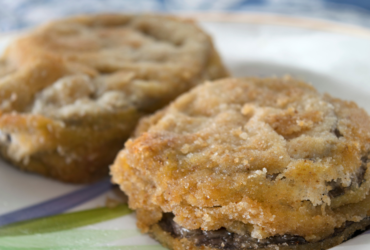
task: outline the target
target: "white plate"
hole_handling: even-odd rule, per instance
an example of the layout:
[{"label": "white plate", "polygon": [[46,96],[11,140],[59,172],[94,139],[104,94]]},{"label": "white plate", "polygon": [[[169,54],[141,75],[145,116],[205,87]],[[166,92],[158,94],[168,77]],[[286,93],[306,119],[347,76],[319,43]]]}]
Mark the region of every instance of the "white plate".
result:
[{"label": "white plate", "polygon": [[[361,30],[329,23],[287,18],[287,17],[263,19],[255,15],[246,15],[243,22],[223,22],[209,21],[200,23],[213,37],[217,47],[230,71],[236,76],[280,76],[288,74],[304,80],[311,83],[321,91],[343,99],[355,101],[370,114],[370,31]],[[66,232],[53,233],[42,235],[18,237],[13,239],[9,237],[5,240],[0,238],[0,249],[6,246],[10,249],[15,247],[28,249],[31,241],[35,249],[81,249],[88,247],[92,249],[113,249],[107,246],[123,246],[118,249],[161,249],[158,244],[147,236],[138,234],[135,230],[135,219],[134,214],[79,229],[80,233],[87,229],[102,230],[109,229],[120,230],[126,233],[125,240],[118,237],[92,237],[82,238],[73,230],[74,238]],[[0,215],[44,201],[81,188],[81,186],[64,184],[31,174],[22,172],[10,167],[6,163],[0,162]],[[365,233],[333,249],[342,250],[361,250],[370,249],[370,235]],[[113,192],[103,194],[71,210],[81,210],[104,205],[107,197],[113,197]],[[3,36],[0,40],[0,47],[4,47],[12,39],[7,36]]]}]

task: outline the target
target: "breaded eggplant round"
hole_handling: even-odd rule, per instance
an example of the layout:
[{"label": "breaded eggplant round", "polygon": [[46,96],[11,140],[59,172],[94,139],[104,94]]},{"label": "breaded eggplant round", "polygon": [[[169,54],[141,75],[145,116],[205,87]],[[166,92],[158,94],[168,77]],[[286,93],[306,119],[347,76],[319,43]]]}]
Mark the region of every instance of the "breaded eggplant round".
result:
[{"label": "breaded eggplant round", "polygon": [[94,15],[74,17],[56,21],[36,29],[13,42],[7,49],[0,61],[0,148],[2,156],[19,168],[68,182],[80,183],[93,181],[108,174],[110,164],[134,129],[139,118],[164,106],[179,95],[204,80],[224,77],[228,74],[214,48],[211,38],[193,22],[169,16],[111,14],[113,15]]},{"label": "breaded eggplant round", "polygon": [[279,78],[260,78],[226,79],[203,84],[180,96],[169,106],[153,115],[141,120],[134,137],[126,142],[125,149],[120,152],[111,168],[113,179],[128,196],[130,208],[137,210],[138,225],[144,232],[148,232],[165,245],[176,250],[193,249],[325,249],[338,244],[348,238],[357,230],[363,230],[370,222],[370,170],[370,116],[354,103],[318,93],[311,85],[289,77]]}]

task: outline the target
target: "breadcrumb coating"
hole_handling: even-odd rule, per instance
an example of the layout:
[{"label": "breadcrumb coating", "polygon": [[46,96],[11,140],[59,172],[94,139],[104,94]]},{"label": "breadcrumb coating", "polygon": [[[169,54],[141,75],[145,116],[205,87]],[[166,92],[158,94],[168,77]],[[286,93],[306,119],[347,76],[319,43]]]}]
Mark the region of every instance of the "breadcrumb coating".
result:
[{"label": "breadcrumb coating", "polygon": [[18,167],[69,182],[88,182],[108,174],[108,165],[113,161],[116,154],[133,131],[139,118],[162,107],[182,93],[206,79],[215,79],[227,76],[227,72],[214,48],[211,38],[191,21],[167,16],[110,14],[73,17],[52,22],[33,31],[14,41],[7,49],[0,62],[0,131],[3,138],[0,142],[1,154]]},{"label": "breadcrumb coating", "polygon": [[[366,112],[355,104],[318,93],[312,86],[289,77],[260,79],[256,78],[228,79],[206,83],[177,98],[171,105],[153,115],[141,120],[134,137],[126,142],[125,149],[120,152],[111,168],[113,179],[129,197],[130,207],[138,211],[138,225],[144,232],[160,220],[163,212],[172,212],[175,216],[174,221],[187,229],[215,230],[223,227],[230,231],[240,234],[250,233],[252,237],[261,239],[276,235],[300,235],[310,242],[316,242],[329,236],[347,221],[357,222],[370,215],[369,178],[370,119]],[[339,187],[344,192],[336,192]]]}]

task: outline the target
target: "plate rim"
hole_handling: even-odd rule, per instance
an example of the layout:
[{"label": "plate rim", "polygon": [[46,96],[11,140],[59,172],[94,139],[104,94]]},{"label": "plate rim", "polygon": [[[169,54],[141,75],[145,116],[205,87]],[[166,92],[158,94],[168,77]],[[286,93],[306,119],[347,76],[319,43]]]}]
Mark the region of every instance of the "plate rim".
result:
[{"label": "plate rim", "polygon": [[344,23],[317,18],[300,17],[288,15],[270,13],[256,12],[174,12],[173,14],[186,18],[190,18],[200,22],[210,22],[233,23],[242,23],[251,24],[270,25],[292,27],[313,30],[325,31],[332,33],[337,33],[345,35],[354,36],[365,38],[370,40],[370,28],[363,27],[358,25]]},{"label": "plate rim", "polygon": [[[370,40],[370,28],[365,27],[358,25],[318,18],[302,17],[273,13],[260,12],[224,11],[187,11],[159,12],[155,11],[149,12],[145,11],[136,13],[130,12],[115,12],[121,14],[154,14],[176,16],[188,19],[192,19],[198,22],[209,22],[232,23],[242,23],[251,24],[268,25],[281,26],[321,31],[333,33],[364,38]],[[2,38],[14,35],[18,35],[31,30],[38,25],[6,32],[0,32],[0,38]],[[104,12],[91,13],[94,14],[100,14]],[[105,12],[108,14],[111,12]]]}]

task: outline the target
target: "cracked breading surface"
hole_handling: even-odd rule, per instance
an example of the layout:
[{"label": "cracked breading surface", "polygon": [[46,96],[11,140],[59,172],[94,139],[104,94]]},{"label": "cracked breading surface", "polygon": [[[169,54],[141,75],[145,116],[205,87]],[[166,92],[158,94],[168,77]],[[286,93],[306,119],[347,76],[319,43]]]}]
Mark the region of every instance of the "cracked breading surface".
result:
[{"label": "cracked breading surface", "polygon": [[227,76],[227,72],[213,46],[211,38],[191,21],[167,16],[143,15],[120,15],[95,15],[75,17],[52,22],[25,35],[11,44],[0,61],[0,111],[1,151],[3,156],[21,168],[33,171],[65,181],[78,182],[91,181],[108,173],[108,166],[131,133],[140,117],[161,108],[180,94],[206,79],[214,79]]},{"label": "cracked breading surface", "polygon": [[[188,229],[214,230],[224,227],[228,230],[240,234],[250,233],[254,238],[265,238],[270,236],[287,234],[303,236],[309,242],[319,241],[333,234],[335,228],[341,226],[347,221],[359,221],[366,217],[370,207],[369,182],[370,119],[366,112],[354,103],[319,94],[311,85],[286,77],[261,79],[254,78],[238,79],[227,79],[201,85],[182,95],[168,107],[141,121],[134,138],[126,142],[125,149],[121,151],[111,169],[113,179],[129,197],[130,208],[137,209],[139,227],[145,231],[160,220],[163,212],[172,212],[176,223]],[[333,182],[347,191],[335,197],[329,193],[334,187]]]}]

